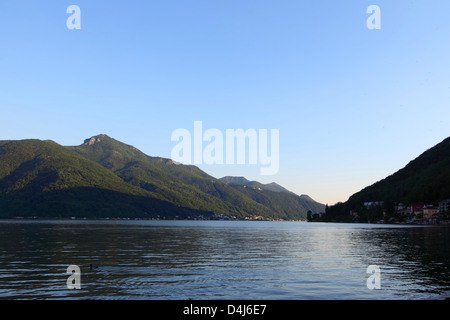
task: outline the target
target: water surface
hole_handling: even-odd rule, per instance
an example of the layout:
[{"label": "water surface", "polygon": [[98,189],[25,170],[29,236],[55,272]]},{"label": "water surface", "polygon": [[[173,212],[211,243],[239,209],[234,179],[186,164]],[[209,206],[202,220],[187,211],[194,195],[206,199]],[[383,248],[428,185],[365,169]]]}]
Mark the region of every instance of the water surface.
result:
[{"label": "water surface", "polygon": [[[440,226],[406,226],[288,222],[222,221],[47,221],[0,221],[0,299],[206,299],[296,300],[313,299],[445,299],[450,297],[450,249],[449,228]],[[71,264],[81,268],[81,290],[67,289],[67,268]],[[381,271],[381,290],[367,289],[368,265],[378,265]]]}]

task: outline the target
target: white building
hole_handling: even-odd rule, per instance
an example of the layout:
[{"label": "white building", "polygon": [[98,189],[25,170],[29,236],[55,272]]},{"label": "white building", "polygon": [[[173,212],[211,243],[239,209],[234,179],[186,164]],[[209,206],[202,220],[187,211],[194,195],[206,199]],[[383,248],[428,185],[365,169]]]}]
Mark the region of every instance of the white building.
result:
[{"label": "white building", "polygon": [[431,206],[427,206],[423,208],[423,218],[425,219],[429,219],[433,218],[433,216],[439,213],[439,209],[435,207]]}]

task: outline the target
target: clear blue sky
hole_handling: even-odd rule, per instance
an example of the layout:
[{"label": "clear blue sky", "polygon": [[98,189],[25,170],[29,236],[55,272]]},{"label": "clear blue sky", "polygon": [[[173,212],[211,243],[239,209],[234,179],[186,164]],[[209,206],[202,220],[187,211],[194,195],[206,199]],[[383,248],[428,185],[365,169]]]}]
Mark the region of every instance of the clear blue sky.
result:
[{"label": "clear blue sky", "polygon": [[[330,204],[346,200],[350,195],[398,170],[426,150],[450,135],[450,1],[378,0],[288,0],[178,0],[168,1],[2,0],[0,4],[0,139],[51,139],[63,145],[78,145],[91,136],[103,133],[134,146],[150,155],[169,157],[174,144],[170,141],[171,133],[178,128],[193,130],[193,121],[201,120],[205,129],[280,129],[280,170],[276,176],[259,176],[259,166],[217,165],[200,167],[213,176],[236,175],[266,183],[274,181],[299,194],[307,194],[321,202]],[[73,3],[81,8],[81,30],[68,30],[66,8]],[[373,3],[381,8],[381,30],[368,30],[366,8]]]}]

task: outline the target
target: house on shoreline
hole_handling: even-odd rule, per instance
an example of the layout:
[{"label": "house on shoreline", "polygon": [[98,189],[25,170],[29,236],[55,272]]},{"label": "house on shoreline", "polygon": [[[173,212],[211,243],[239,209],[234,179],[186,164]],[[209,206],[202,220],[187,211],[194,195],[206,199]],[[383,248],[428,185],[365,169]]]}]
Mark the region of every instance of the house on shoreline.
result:
[{"label": "house on shoreline", "polygon": [[439,202],[438,206],[439,210],[440,213],[449,212],[450,210],[450,199],[445,199],[447,200],[444,200],[440,202]]},{"label": "house on shoreline", "polygon": [[386,213],[387,209],[383,205],[382,201],[363,202],[363,212],[351,210],[349,213],[353,222],[357,222],[361,221],[363,216],[368,219],[369,222],[384,223],[396,223],[419,224],[434,224],[449,223],[448,214],[450,211],[450,199],[440,201],[438,206],[421,202],[416,202],[406,205],[402,203],[397,203],[394,207],[394,211],[389,214]]},{"label": "house on shoreline", "polygon": [[408,223],[421,224],[440,224],[440,222],[444,213],[447,213],[450,208],[450,199],[439,202],[439,206],[436,206],[422,202],[413,203],[408,206],[405,206],[401,203],[396,206],[396,211],[399,216],[404,217],[409,217]]}]

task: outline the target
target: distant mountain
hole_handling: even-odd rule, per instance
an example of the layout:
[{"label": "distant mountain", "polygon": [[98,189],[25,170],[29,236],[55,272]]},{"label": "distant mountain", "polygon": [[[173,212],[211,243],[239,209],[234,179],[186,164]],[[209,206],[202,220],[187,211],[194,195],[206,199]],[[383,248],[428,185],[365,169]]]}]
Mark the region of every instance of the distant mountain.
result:
[{"label": "distant mountain", "polygon": [[313,208],[308,201],[296,203],[281,199],[292,195],[286,192],[276,192],[263,189],[242,190],[231,184],[226,183],[207,174],[195,166],[179,165],[168,159],[148,156],[132,146],[123,143],[105,135],[98,135],[85,140],[81,145],[64,147],[52,141],[31,140],[9,141],[0,141],[0,217],[27,216],[50,217],[141,217],[145,218],[160,217],[172,218],[177,216],[181,218],[196,215],[210,216],[217,214],[242,218],[252,216],[259,216],[269,219],[305,219],[307,211]]},{"label": "distant mountain", "polygon": [[423,153],[418,157],[410,162],[402,169],[382,180],[367,187],[350,197],[347,202],[338,204],[329,208],[327,215],[329,219],[338,219],[343,217],[348,218],[350,209],[357,212],[363,211],[363,204],[366,202],[383,202],[385,211],[392,211],[394,203],[398,203],[409,204],[415,202],[422,202],[430,204],[436,204],[440,201],[450,198],[450,137]]},{"label": "distant mountain", "polygon": [[290,191],[281,186],[274,182],[267,184],[263,184],[259,182],[255,181],[250,181],[243,177],[237,177],[227,176],[220,179],[220,180],[226,183],[232,183],[249,186],[266,190],[280,192],[290,192]]},{"label": "distant mountain", "polygon": [[228,176],[220,179],[251,198],[257,202],[271,208],[271,210],[283,211],[288,217],[294,217],[299,212],[311,211],[314,213],[324,212],[325,208],[325,205],[315,201],[307,195],[303,195],[299,196],[294,193],[275,183],[263,184],[256,181],[250,181],[243,177],[234,177]]}]

